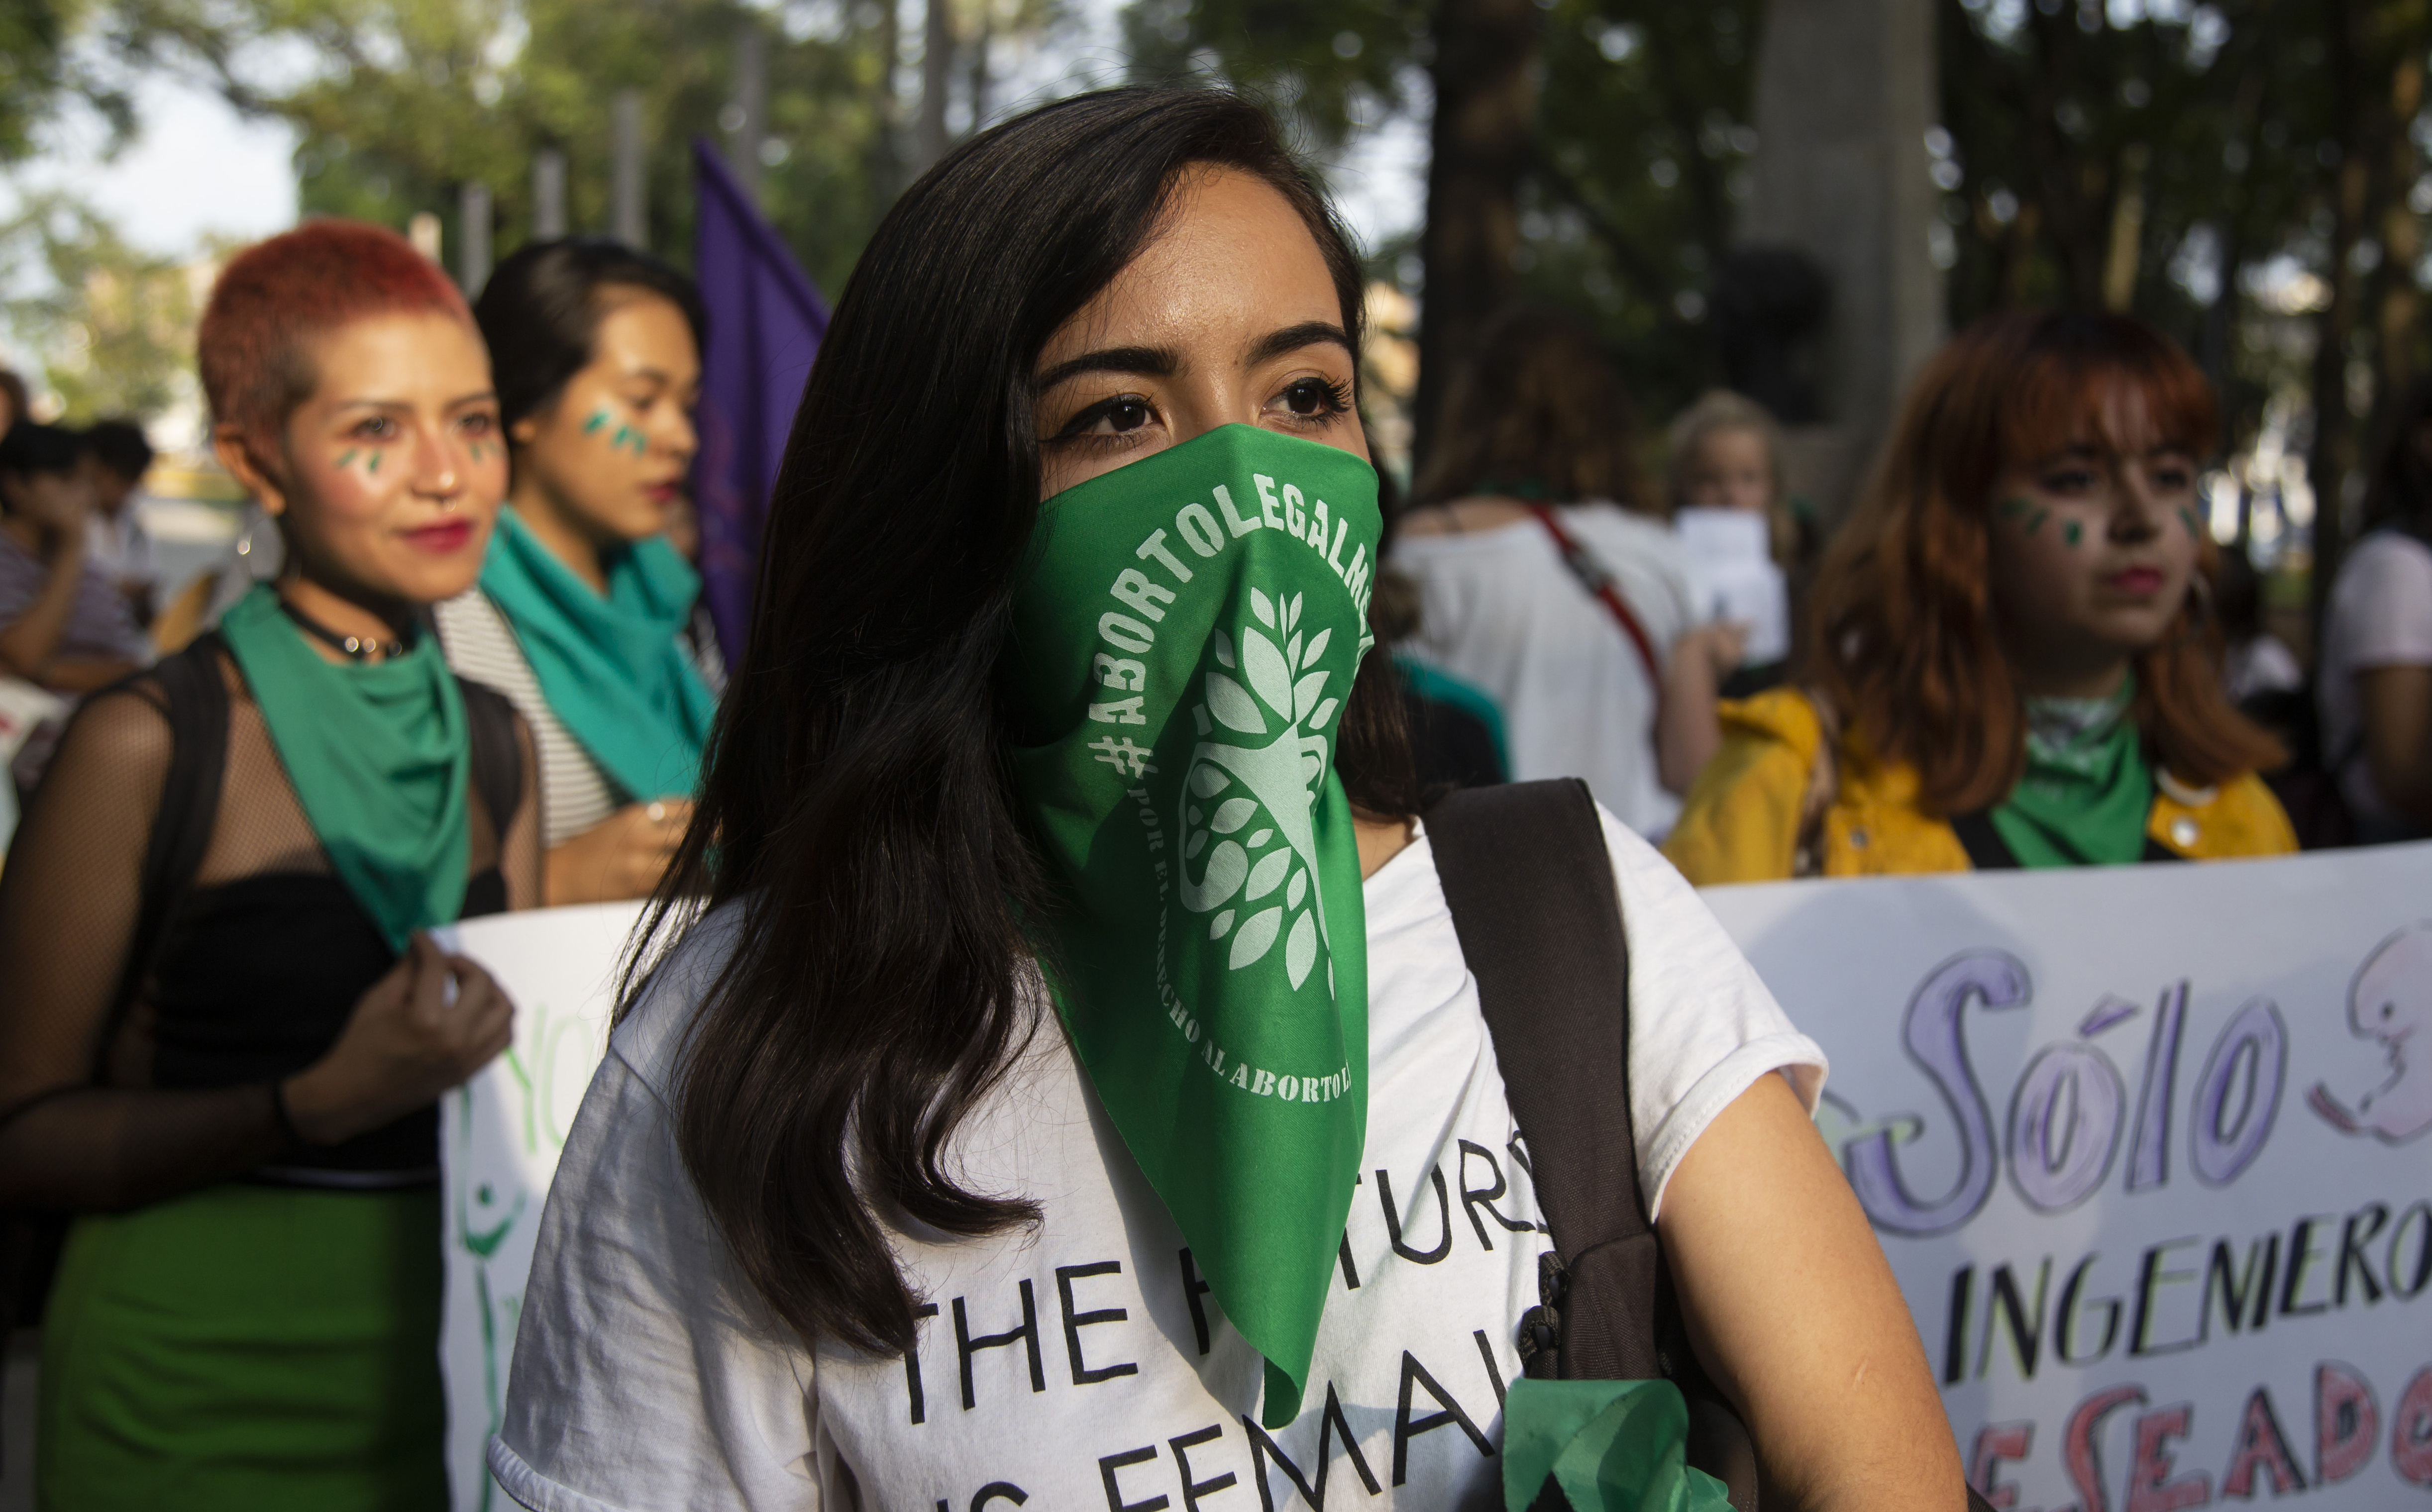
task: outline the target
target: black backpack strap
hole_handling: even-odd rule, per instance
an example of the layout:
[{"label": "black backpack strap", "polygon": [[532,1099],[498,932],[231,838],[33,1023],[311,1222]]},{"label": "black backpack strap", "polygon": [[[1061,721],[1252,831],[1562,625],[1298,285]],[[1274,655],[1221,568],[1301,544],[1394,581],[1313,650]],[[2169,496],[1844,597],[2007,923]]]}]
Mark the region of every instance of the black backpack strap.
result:
[{"label": "black backpack strap", "polygon": [[176,908],[198,872],[211,838],[225,774],[229,727],[229,702],[222,667],[220,636],[211,631],[154,665],[146,675],[160,688],[172,734],[173,753],[147,846],[138,919],[113,999],[110,1034],[156,963]]},{"label": "black backpack strap", "polygon": [[[1759,1468],[1747,1428],[1703,1373],[1691,1349],[1639,1183],[1629,1091],[1629,954],[1612,864],[1592,798],[1579,780],[1562,780],[1454,791],[1425,815],[1431,849],[1468,969],[1476,982],[1512,1113],[1527,1143],[1530,1177],[1556,1248],[1540,1268],[1545,1307],[1532,1310],[1521,1346],[1528,1374],[1575,1379],[1674,1379],[1689,1403],[1686,1460],[1723,1483],[1737,1512],[1757,1512]],[[1568,1502],[1549,1478],[1531,1512],[1562,1512]],[[1991,1512],[1972,1487],[1967,1494],[1969,1512]]]},{"label": "black backpack strap", "polygon": [[[1612,863],[1592,799],[1583,782],[1564,780],[1456,791],[1426,815],[1431,848],[1467,966],[1476,982],[1512,1112],[1529,1151],[1529,1173],[1556,1248],[1541,1264],[1542,1306],[1525,1322],[1521,1349],[1528,1374],[1574,1379],[1677,1379],[1689,1403],[1688,1462],[1723,1481],[1738,1512],[1756,1512],[1758,1470],[1748,1432],[1697,1369],[1643,1199],[1629,1095],[1629,955]],[[1551,1482],[1535,1505],[1560,1512],[1565,1501]]]},{"label": "black backpack strap", "polygon": [[1628,1088],[1628,955],[1611,863],[1588,790],[1576,779],[1455,791],[1426,815],[1430,843],[1466,964],[1477,983],[1512,1109],[1531,1156],[1530,1175],[1569,1286],[1561,1313],[1560,1374],[1568,1379],[1649,1379],[1662,1375],[1653,1307],[1661,1258],[1640,1189]]},{"label": "black backpack strap", "polygon": [[507,697],[489,686],[458,678],[467,719],[471,783],[487,811],[501,848],[523,797],[523,765],[516,732],[517,714]]}]

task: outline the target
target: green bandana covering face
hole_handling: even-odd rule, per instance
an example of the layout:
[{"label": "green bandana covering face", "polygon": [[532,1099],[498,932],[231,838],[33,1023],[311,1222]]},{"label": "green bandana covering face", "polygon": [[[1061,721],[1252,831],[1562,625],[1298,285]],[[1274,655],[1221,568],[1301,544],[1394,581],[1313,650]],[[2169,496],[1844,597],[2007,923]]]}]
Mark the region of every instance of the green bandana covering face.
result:
[{"label": "green bandana covering face", "polygon": [[630,800],[692,796],[716,701],[678,641],[700,592],[699,575],[665,539],[652,537],[602,559],[609,589],[603,597],[556,558],[531,531],[512,506],[503,508],[479,582],[509,620],[550,709]]},{"label": "green bandana covering face", "polygon": [[1264,1421],[1277,1427],[1296,1416],[1364,1141],[1367,1065],[1364,915],[1350,806],[1331,762],[1343,704],[1369,640],[1365,613],[1380,529],[1375,471],[1356,455],[1234,424],[1089,480],[1044,502],[1014,598],[1006,691],[1032,745],[1012,753],[1016,790],[1067,894],[1039,932],[1043,969],[1071,1040],[1107,1113],[1191,1245],[1194,1264],[1240,1333],[1267,1361]]},{"label": "green bandana covering face", "polygon": [[259,708],[275,749],[334,872],[399,951],[413,931],[456,920],[463,903],[468,857],[469,735],[461,692],[433,635],[421,635],[408,653],[378,664],[336,664],[322,657],[281,609],[273,588],[259,584],[227,612],[219,629]]},{"label": "green bandana covering face", "polygon": [[2097,699],[2028,698],[2027,768],[2010,796],[1990,811],[1991,822],[2023,867],[2134,864],[2142,858],[2153,788],[2136,724],[2125,716],[2134,694],[2133,674],[2111,697]]}]

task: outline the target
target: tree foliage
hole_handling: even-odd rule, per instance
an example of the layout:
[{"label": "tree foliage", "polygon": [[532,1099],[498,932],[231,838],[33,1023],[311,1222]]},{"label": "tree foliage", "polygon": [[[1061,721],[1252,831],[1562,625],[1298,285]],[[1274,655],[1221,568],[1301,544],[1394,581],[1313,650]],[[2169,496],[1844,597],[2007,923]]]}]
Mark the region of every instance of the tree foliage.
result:
[{"label": "tree foliage", "polygon": [[37,290],[0,303],[9,328],[44,358],[42,379],[64,402],[64,418],[75,424],[116,414],[156,415],[190,393],[193,345],[199,303],[194,270],[129,246],[108,222],[70,196],[54,193],[29,196],[15,218],[0,227],[0,269],[6,269],[8,284]]},{"label": "tree foliage", "polygon": [[[565,154],[570,227],[604,230],[609,217],[613,100],[621,89],[643,95],[650,245],[664,255],[688,261],[693,216],[691,141],[730,142],[737,44],[748,27],[761,37],[768,84],[764,139],[759,145],[762,206],[819,284],[834,294],[904,175],[904,114],[895,102],[899,29],[876,0],[833,0],[771,8],[733,0],[645,0],[608,7],[584,0],[122,0],[118,22],[123,46],[158,64],[197,71],[243,109],[283,118],[297,126],[302,209],[401,226],[418,210],[440,215],[448,246],[459,244],[460,186],[478,180],[492,192],[494,246],[504,253],[532,234],[533,157],[546,147]],[[957,5],[957,104],[988,90],[979,48],[1035,34],[1061,15],[1054,0],[947,0]]]}]

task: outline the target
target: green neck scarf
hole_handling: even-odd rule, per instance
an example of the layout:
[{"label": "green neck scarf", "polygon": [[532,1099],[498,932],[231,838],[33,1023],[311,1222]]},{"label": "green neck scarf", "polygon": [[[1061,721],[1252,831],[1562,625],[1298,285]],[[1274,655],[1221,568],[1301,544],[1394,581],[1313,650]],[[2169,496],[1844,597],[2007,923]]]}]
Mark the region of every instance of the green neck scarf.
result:
[{"label": "green neck scarf", "polygon": [[693,795],[716,701],[679,641],[700,591],[699,575],[664,538],[649,538],[603,558],[608,588],[604,597],[570,570],[533,535],[512,506],[504,507],[479,581],[510,622],[551,711],[631,801]]},{"label": "green neck scarf", "polygon": [[219,630],[242,672],[305,815],[334,871],[397,950],[414,931],[456,920],[462,908],[468,859],[469,732],[462,695],[433,635],[422,634],[405,655],[377,664],[338,664],[323,658],[282,610],[274,588],[259,584],[225,613]]},{"label": "green neck scarf", "polygon": [[2111,697],[2095,699],[2027,698],[2026,770],[2009,796],[1991,810],[1990,820],[2024,868],[2133,864],[2142,858],[2153,788],[2136,724],[2126,716],[2134,693],[2133,673]]},{"label": "green neck scarf", "polygon": [[1331,763],[1341,711],[1369,641],[1365,613],[1381,527],[1374,469],[1347,452],[1234,424],[1085,482],[1044,502],[1016,588],[1005,688],[1029,744],[1011,753],[1016,792],[1066,894],[1035,932],[1052,994],[1079,1060],[1129,1150],[1189,1240],[1194,1263],[1239,1332],[1267,1361],[1264,1421],[1276,1427],[1296,1416],[1363,1146],[1367,1090],[1367,981],[1360,869],[1347,798]]}]

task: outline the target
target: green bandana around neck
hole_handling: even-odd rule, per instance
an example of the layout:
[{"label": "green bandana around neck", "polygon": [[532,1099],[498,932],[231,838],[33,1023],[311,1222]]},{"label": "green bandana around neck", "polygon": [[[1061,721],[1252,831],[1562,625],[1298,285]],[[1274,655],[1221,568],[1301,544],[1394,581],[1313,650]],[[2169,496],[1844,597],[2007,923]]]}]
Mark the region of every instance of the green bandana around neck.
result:
[{"label": "green bandana around neck", "polygon": [[1331,758],[1354,675],[1371,642],[1365,615],[1380,528],[1375,470],[1351,453],[1250,427],[1230,424],[1045,500],[1015,590],[1005,690],[1027,744],[1011,754],[1016,793],[1064,895],[1035,932],[1054,1001],[1098,1098],[1189,1243],[1193,1262],[1237,1330],[1267,1361],[1264,1421],[1275,1427],[1295,1418],[1363,1148],[1367,1092],[1367,980],[1361,878],[1349,802]]},{"label": "green bandana around neck", "polygon": [[630,801],[692,796],[698,784],[700,762],[717,703],[679,641],[700,592],[700,576],[664,538],[649,538],[602,558],[608,592],[599,594],[548,549],[510,506],[503,508],[480,578],[481,588],[508,618],[549,708]]},{"label": "green bandana around neck", "polygon": [[2134,694],[2133,672],[2112,697],[2100,699],[2027,699],[2026,769],[2009,796],[1990,811],[1991,822],[2023,867],[2136,864],[2143,855],[2153,785],[2142,750],[2140,728],[2127,714]]},{"label": "green bandana around neck", "polygon": [[274,588],[262,583],[228,610],[219,628],[259,709],[274,748],[333,870],[397,949],[402,950],[412,931],[455,921],[462,908],[468,860],[469,731],[462,693],[432,634],[421,634],[404,655],[375,664],[333,663],[321,656],[281,608]]}]

